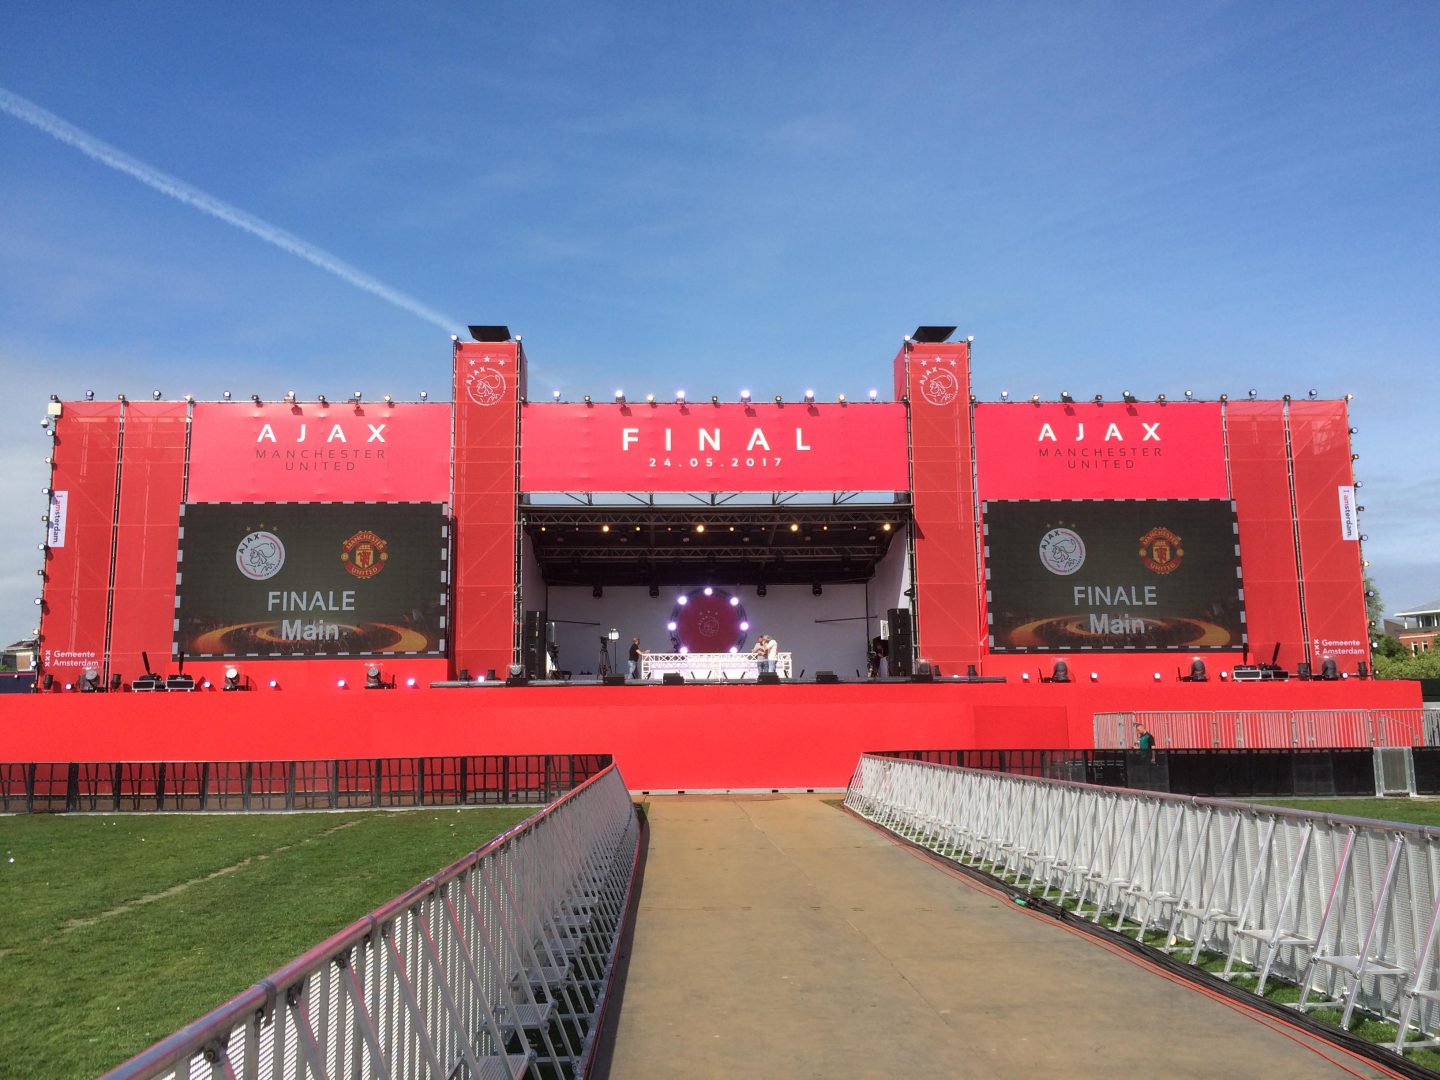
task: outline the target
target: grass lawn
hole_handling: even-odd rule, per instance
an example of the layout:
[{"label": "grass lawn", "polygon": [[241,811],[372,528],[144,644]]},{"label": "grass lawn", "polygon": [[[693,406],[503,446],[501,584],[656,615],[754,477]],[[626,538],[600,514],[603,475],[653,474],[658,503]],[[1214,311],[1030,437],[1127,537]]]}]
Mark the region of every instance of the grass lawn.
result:
[{"label": "grass lawn", "polygon": [[1281,806],[1313,813],[1363,818],[1440,828],[1440,799],[1418,798],[1388,798],[1360,797],[1355,798],[1301,799],[1272,799],[1254,800],[1259,805]]},{"label": "grass lawn", "polygon": [[0,816],[0,1079],[94,1077],[208,1011],[369,911],[533,813],[532,807],[272,815]]}]

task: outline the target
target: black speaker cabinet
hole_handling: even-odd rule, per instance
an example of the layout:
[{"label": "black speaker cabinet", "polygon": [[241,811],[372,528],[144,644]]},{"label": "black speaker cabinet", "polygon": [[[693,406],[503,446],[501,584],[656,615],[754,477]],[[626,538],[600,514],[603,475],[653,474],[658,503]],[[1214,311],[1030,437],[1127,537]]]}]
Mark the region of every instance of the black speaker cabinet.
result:
[{"label": "black speaker cabinet", "polygon": [[521,661],[526,675],[531,678],[544,678],[546,673],[546,663],[547,628],[546,611],[525,611],[523,616],[521,650]]},{"label": "black speaker cabinet", "polygon": [[887,622],[889,629],[888,652],[888,671],[891,676],[909,676],[913,674],[914,642],[912,614],[909,609],[890,609],[887,614]]}]

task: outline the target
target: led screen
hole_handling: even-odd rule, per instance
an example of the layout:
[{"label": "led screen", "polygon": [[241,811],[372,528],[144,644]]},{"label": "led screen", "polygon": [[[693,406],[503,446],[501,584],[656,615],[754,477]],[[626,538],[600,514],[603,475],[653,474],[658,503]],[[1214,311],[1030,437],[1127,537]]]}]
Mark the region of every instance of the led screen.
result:
[{"label": "led screen", "polygon": [[1223,500],[1029,501],[991,501],[983,504],[990,648],[996,652],[1163,651],[1240,650],[1245,644],[1245,617],[1233,502]]},{"label": "led screen", "polygon": [[446,651],[446,607],[447,529],[443,505],[436,503],[190,503],[183,508],[177,589],[175,649],[189,658],[251,657],[440,656]]}]

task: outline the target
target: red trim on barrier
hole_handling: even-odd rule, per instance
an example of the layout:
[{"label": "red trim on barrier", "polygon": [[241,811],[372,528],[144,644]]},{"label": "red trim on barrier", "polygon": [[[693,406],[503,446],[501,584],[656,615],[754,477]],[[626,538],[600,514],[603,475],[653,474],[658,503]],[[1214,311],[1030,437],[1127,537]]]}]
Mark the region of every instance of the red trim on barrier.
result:
[{"label": "red trim on barrier", "polygon": [[[844,788],[862,751],[935,748],[1018,749],[1092,746],[1095,712],[1133,711],[1139,703],[1133,686],[857,683],[840,685],[555,687],[333,692],[265,692],[246,694],[38,694],[10,699],[0,743],[0,761],[297,760],[473,754],[612,753],[630,788],[638,790]],[[1418,683],[1348,680],[1336,683],[1164,684],[1145,691],[1143,706],[1157,710],[1347,708],[1420,708]]]}]

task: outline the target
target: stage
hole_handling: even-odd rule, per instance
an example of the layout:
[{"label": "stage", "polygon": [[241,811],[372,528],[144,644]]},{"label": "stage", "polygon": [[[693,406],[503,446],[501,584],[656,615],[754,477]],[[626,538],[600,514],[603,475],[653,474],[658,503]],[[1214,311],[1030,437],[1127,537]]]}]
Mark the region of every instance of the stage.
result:
[{"label": "stage", "polygon": [[612,754],[633,792],[844,789],[861,752],[908,749],[1091,748],[1096,712],[1421,708],[1419,683],[1350,679],[1339,681],[1160,683],[1149,686],[1091,684],[856,682],[833,684],[478,686],[444,688],[206,691],[187,693],[55,693],[8,697],[0,721],[0,762],[232,761],[347,759],[457,755]]}]

